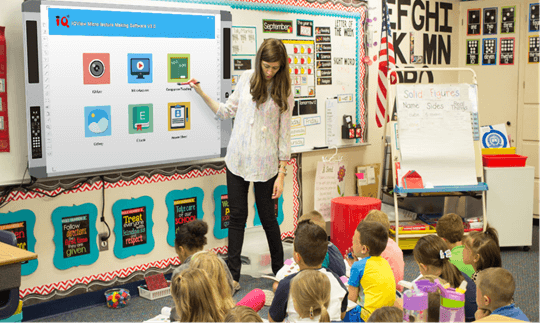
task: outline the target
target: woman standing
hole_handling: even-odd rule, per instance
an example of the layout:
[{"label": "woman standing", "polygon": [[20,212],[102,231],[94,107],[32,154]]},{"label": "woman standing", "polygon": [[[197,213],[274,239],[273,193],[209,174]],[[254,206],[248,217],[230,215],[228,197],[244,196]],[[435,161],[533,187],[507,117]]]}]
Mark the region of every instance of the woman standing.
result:
[{"label": "woman standing", "polygon": [[235,282],[235,289],[239,289],[241,261],[240,256],[242,248],[248,209],[247,201],[249,184],[253,181],[257,208],[268,241],[274,275],[283,265],[283,249],[281,241],[280,229],[274,214],[274,201],[282,195],[287,162],[290,158],[290,124],[293,101],[287,51],[283,43],[276,39],[266,39],[259,48],[256,58],[254,70],[244,71],[233,93],[225,103],[218,103],[203,92],[196,79],[190,79],[189,84],[202,97],[205,102],[220,119],[235,117],[235,121],[225,158],[226,166],[228,197],[231,214],[229,226],[228,265]]}]

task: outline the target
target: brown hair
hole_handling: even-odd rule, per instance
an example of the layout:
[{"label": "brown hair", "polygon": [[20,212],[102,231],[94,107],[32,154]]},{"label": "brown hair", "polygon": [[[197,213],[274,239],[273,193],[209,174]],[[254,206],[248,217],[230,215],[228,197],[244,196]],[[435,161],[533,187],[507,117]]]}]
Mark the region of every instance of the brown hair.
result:
[{"label": "brown hair", "polygon": [[361,244],[368,247],[370,256],[379,256],[385,249],[387,245],[388,241],[388,231],[382,224],[378,222],[368,221],[361,221],[358,226],[356,230],[360,233],[360,240]]},{"label": "brown hair", "polygon": [[419,239],[413,251],[414,257],[417,263],[419,263],[441,269],[441,277],[450,283],[451,286],[455,288],[459,287],[464,278],[458,268],[450,262],[446,256],[441,257],[441,252],[444,253],[448,248],[445,242],[441,238],[436,235],[427,235],[429,236],[424,236]]},{"label": "brown hair", "polygon": [[319,322],[330,322],[330,318],[327,309],[330,303],[330,296],[331,284],[329,278],[323,273],[317,270],[309,269],[300,271],[292,280],[291,283],[290,292],[295,306],[293,307],[298,311],[299,317],[304,318],[308,317],[312,318],[315,316],[320,315]]},{"label": "brown hair", "polygon": [[502,267],[502,262],[497,231],[488,224],[485,232],[480,232],[476,231],[464,236],[463,240],[463,244],[472,251],[474,259],[478,254],[479,260],[475,262],[473,260],[473,266],[476,271],[484,270],[484,269],[492,267]]},{"label": "brown hair", "polygon": [[299,219],[299,222],[306,220],[310,220],[314,223],[318,225],[326,231],[326,223],[322,215],[322,214],[315,210],[312,211],[302,215]]},{"label": "brown hair", "polygon": [[381,223],[387,230],[390,230],[390,223],[388,219],[388,215],[384,212],[376,209],[373,209],[367,214],[363,221],[372,221]]},{"label": "brown hair", "polygon": [[380,308],[379,308],[374,311],[369,318],[367,322],[403,322],[403,311],[397,307],[389,306],[385,306]]},{"label": "brown hair", "polygon": [[208,231],[208,225],[206,222],[199,220],[193,220],[181,226],[175,237],[175,249],[181,246],[191,251],[202,249],[207,242],[206,234]]},{"label": "brown hair", "polygon": [[262,61],[271,63],[280,62],[280,68],[273,78],[273,83],[270,95],[282,113],[286,112],[290,107],[288,105],[288,98],[291,93],[291,83],[287,51],[281,40],[271,38],[263,41],[257,53],[255,64],[255,72],[251,78],[250,87],[250,92],[258,108],[268,100],[268,86],[262,71]]},{"label": "brown hair", "polygon": [[224,319],[224,322],[263,322],[262,318],[258,314],[255,310],[247,306],[238,305],[229,310],[227,314]]},{"label": "brown hair", "polygon": [[462,240],[464,232],[463,220],[460,216],[454,213],[449,213],[444,215],[437,221],[436,230],[438,236],[444,239],[453,244],[457,242]]},{"label": "brown hair", "polygon": [[477,281],[477,287],[481,290],[482,294],[487,296],[491,299],[492,303],[490,307],[494,309],[507,305],[511,303],[515,290],[515,282],[511,273],[507,270],[503,268],[486,268],[479,273]]},{"label": "brown hair", "polygon": [[294,247],[294,251],[299,254],[306,265],[312,267],[317,266],[321,266],[328,250],[328,244],[326,232],[319,226],[308,220],[304,220],[299,223],[295,232],[295,236],[293,245]]},{"label": "brown hair", "polygon": [[221,311],[214,305],[218,303],[219,297],[216,286],[210,280],[206,272],[201,269],[189,268],[174,277],[171,284],[171,292],[179,318],[179,322],[218,322],[223,321],[223,317]]},{"label": "brown hair", "polygon": [[227,278],[227,274],[223,264],[215,253],[206,251],[195,254],[192,258],[189,264],[191,268],[197,268],[205,270],[211,280],[217,287],[219,298],[220,309],[224,317],[228,310],[235,306],[232,296],[231,287]]}]

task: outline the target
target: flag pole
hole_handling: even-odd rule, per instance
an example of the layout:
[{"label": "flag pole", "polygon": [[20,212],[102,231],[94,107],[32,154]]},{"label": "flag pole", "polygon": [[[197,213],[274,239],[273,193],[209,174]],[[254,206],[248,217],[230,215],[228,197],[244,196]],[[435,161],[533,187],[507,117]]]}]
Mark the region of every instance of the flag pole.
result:
[{"label": "flag pole", "polygon": [[[386,144],[387,144],[386,139],[388,111],[390,105],[389,103],[391,98],[390,93],[391,93],[390,89],[391,83],[389,80],[390,73],[389,66],[389,56],[388,45],[389,41],[387,35],[386,46],[386,50],[387,78],[388,84],[386,105],[383,122],[383,132],[381,144],[381,163],[379,179],[378,184],[377,199],[382,200],[382,187],[383,175],[385,171],[385,166]],[[383,16],[387,14],[387,4],[386,0],[383,0],[382,3],[383,7],[382,12]],[[393,175],[390,171],[389,177]]]}]

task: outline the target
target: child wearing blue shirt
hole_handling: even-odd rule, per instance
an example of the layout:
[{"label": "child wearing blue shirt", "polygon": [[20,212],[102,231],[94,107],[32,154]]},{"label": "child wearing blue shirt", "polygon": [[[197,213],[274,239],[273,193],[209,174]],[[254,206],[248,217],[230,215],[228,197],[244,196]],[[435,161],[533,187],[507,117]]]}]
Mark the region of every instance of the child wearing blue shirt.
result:
[{"label": "child wearing blue shirt", "polygon": [[[515,282],[511,273],[506,269],[499,267],[493,267],[482,270],[477,277],[477,289],[476,294],[478,309],[475,315],[476,320],[480,322],[487,321],[492,321],[502,315],[504,320],[511,319],[525,321],[529,321],[526,315],[512,301],[515,288]],[[486,316],[490,312],[492,313]]]}]

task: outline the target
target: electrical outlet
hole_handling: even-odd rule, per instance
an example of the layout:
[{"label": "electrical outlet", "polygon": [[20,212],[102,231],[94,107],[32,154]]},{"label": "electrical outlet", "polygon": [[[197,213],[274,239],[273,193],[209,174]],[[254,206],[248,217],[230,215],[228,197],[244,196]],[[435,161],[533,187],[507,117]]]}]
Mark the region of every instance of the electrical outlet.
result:
[{"label": "electrical outlet", "polygon": [[108,240],[104,240],[107,238],[107,234],[106,233],[102,233],[98,235],[99,243],[99,251],[107,251],[108,249]]}]

